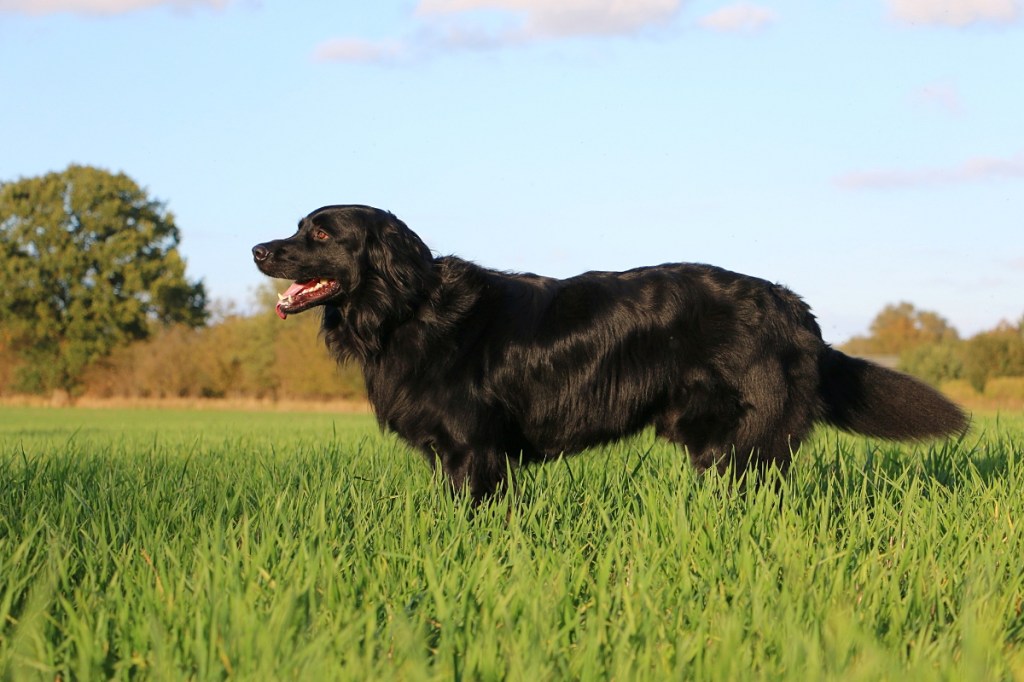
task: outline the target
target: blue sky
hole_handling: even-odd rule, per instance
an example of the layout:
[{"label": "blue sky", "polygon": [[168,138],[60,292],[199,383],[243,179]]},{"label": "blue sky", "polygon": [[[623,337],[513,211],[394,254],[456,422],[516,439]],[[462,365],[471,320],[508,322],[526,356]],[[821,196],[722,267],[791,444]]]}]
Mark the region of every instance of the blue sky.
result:
[{"label": "blue sky", "polygon": [[80,162],[126,173],[167,204],[178,220],[190,276],[204,279],[212,296],[249,305],[260,278],[248,252],[253,243],[289,234],[300,216],[325,203],[366,203],[392,210],[440,254],[455,253],[487,266],[559,276],[672,261],[708,262],[789,285],[811,303],[830,342],[863,332],[884,304],[905,300],[942,314],[966,336],[1024,314],[1024,0],[869,0],[841,3],[786,0],[421,0],[340,3],[266,0],[0,0],[0,180],[36,175]]}]

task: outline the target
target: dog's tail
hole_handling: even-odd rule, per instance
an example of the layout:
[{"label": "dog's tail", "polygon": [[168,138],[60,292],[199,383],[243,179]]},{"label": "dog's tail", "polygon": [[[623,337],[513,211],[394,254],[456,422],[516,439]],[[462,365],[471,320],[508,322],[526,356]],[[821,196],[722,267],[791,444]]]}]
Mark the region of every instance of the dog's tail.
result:
[{"label": "dog's tail", "polygon": [[894,440],[914,440],[932,438],[965,433],[969,424],[969,418],[958,406],[924,383],[901,373],[858,358],[853,358],[827,347],[820,357],[820,391],[824,406],[824,421],[841,429],[869,436]]}]

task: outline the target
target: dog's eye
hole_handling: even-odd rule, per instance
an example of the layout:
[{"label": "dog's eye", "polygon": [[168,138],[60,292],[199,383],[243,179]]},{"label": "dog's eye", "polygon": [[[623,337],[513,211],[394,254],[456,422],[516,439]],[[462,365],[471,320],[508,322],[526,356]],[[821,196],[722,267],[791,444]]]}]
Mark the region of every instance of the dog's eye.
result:
[{"label": "dog's eye", "polygon": [[322,230],[317,230],[314,234],[314,238],[318,240],[323,241],[329,239],[330,235],[326,231]]}]

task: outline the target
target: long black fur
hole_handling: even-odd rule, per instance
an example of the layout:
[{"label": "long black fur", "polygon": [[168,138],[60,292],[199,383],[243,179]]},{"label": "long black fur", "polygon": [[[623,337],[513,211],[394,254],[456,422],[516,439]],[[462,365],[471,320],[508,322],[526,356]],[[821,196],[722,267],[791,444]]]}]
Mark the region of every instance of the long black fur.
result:
[{"label": "long black fur", "polygon": [[900,373],[845,355],[825,344],[810,308],[790,290],[767,281],[702,264],[667,264],[621,272],[590,272],[566,279],[492,271],[456,257],[434,257],[416,234],[391,213],[365,206],[327,206],[304,217],[295,236],[258,245],[253,250],[259,268],[270,276],[301,281],[327,277],[341,283],[340,292],[323,302],[323,335],[337,360],[352,359],[362,367],[369,399],[380,423],[420,449],[431,462],[439,461],[457,489],[467,486],[477,499],[504,486],[509,463],[541,461],[618,439],[653,425],[658,436],[686,447],[696,468],[788,467],[792,453],[816,422],[886,439],[922,439],[964,432],[968,422],[962,410],[925,384]]}]

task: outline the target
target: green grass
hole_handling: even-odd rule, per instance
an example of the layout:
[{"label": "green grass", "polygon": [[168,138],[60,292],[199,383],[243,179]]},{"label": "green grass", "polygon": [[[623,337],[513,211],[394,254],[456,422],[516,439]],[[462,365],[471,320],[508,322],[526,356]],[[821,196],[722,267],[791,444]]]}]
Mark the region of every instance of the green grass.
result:
[{"label": "green grass", "polygon": [[1024,419],[981,419],[963,443],[899,447],[821,432],[799,453],[786,481],[738,492],[719,476],[696,477],[680,452],[647,436],[521,473],[515,495],[477,509],[444,491],[423,461],[395,439],[379,435],[370,417],[306,414],[0,409],[0,677],[7,679],[510,679],[514,680],[617,679],[967,680],[1024,679]]}]

